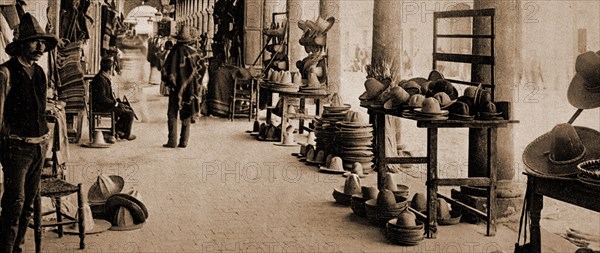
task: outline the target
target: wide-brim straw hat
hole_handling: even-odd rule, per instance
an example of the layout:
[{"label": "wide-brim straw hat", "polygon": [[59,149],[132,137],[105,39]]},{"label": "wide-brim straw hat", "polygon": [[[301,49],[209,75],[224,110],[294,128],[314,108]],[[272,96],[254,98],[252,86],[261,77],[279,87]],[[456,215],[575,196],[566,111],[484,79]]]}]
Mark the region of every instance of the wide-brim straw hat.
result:
[{"label": "wide-brim straw hat", "polygon": [[7,45],[5,50],[7,54],[11,56],[15,56],[19,49],[19,45],[27,41],[37,39],[41,39],[45,41],[45,52],[51,51],[55,48],[58,43],[58,39],[55,35],[47,33],[41,27],[36,19],[29,13],[25,13],[20,19],[20,23],[18,26],[18,38],[15,38],[15,40]]},{"label": "wide-brim straw hat", "polygon": [[110,230],[117,231],[129,231],[139,229],[146,223],[144,222],[140,223],[136,223],[130,210],[126,207],[120,206],[113,215]]},{"label": "wide-brim straw hat", "polygon": [[[94,219],[94,224],[92,229],[90,230],[86,228],[84,232],[86,234],[95,234],[103,232],[108,230],[111,228],[112,224],[108,221],[101,219]],[[78,225],[74,225],[76,226],[63,226],[63,232],[67,234],[79,234],[79,230]]]},{"label": "wide-brim straw hat", "polygon": [[90,142],[81,144],[81,146],[91,148],[106,148],[111,147],[111,144],[106,143],[103,132],[100,130],[96,130],[94,133],[94,138],[93,142]]},{"label": "wide-brim straw hat", "polygon": [[586,160],[597,159],[600,155],[600,132],[589,128],[578,126],[573,127],[581,143],[585,148],[584,153],[568,161],[558,162],[552,162],[549,158],[555,137],[553,131],[546,133],[532,141],[525,149],[523,153],[523,161],[526,166],[525,170],[530,173],[543,177],[554,178],[558,179],[575,175],[579,172],[576,165]]},{"label": "wide-brim straw hat", "polygon": [[600,107],[600,51],[595,53],[590,51],[579,55],[576,60],[576,73],[569,86],[567,94],[568,100],[574,107],[581,109],[588,109]]}]

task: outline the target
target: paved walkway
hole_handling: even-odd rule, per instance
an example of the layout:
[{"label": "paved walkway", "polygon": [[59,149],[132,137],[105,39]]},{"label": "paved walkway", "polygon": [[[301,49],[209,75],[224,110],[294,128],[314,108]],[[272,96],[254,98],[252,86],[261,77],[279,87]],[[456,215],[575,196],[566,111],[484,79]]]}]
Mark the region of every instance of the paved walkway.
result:
[{"label": "paved walkway", "polygon": [[[44,233],[44,252],[512,252],[516,239],[515,224],[499,225],[496,237],[485,237],[485,225],[463,224],[439,228],[438,239],[427,239],[417,246],[403,247],[392,244],[385,239],[382,228],[370,225],[367,220],[354,215],[349,207],[335,206],[332,195],[333,188],[343,185],[345,178],[338,175],[319,174],[315,167],[306,166],[289,154],[299,149],[275,146],[270,142],[259,142],[244,132],[252,128],[252,123],[245,120],[229,121],[225,119],[205,117],[193,125],[189,146],[184,149],[166,149],[161,146],[167,141],[166,116],[166,97],[158,95],[158,86],[149,86],[140,81],[140,88],[144,93],[140,101],[146,101],[144,121],[134,122],[133,133],[138,136],[138,140],[120,142],[107,149],[87,149],[74,144],[70,145],[69,178],[75,182],[83,182],[86,191],[100,173],[120,175],[126,180],[125,189],[135,189],[140,192],[149,211],[149,218],[142,229],[124,232],[110,231],[86,237],[86,251],[78,251],[78,237],[69,235],[59,239],[56,234],[48,231]],[[543,233],[545,252],[574,252],[575,248],[555,235]],[[416,192],[425,192],[424,180],[419,173],[415,175],[398,174],[397,179],[411,188],[411,196]],[[376,175],[371,175],[362,181],[363,185],[375,185]],[[26,244],[28,250],[33,250],[33,234],[30,230]],[[138,109],[142,102],[133,104]],[[85,134],[81,142],[88,141]]]}]

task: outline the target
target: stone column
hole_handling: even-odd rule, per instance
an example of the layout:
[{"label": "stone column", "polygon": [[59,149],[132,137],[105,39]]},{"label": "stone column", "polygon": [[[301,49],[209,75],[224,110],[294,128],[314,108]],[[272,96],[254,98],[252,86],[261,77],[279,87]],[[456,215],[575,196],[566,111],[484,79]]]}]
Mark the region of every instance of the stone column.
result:
[{"label": "stone column", "polygon": [[[402,38],[401,20],[402,0],[374,0],[373,17],[373,27],[372,50],[371,66],[383,66],[384,62],[391,63],[391,74],[399,79],[401,72]],[[400,121],[399,117],[385,116],[385,128],[386,134],[385,143],[386,157],[398,156],[398,144],[401,140]],[[392,172],[397,171],[389,167],[387,168],[376,168],[379,170],[378,177],[378,183],[381,188],[382,177],[388,171]]]},{"label": "stone column", "polygon": [[299,44],[299,40],[303,34],[302,30],[298,28],[297,24],[299,20],[302,20],[302,8],[303,0],[287,0],[286,5],[287,10],[288,14],[288,38],[289,43],[288,47],[289,71],[295,72],[299,71],[296,66],[296,62],[303,59],[303,47]]},{"label": "stone column", "polygon": [[[327,33],[327,73],[328,93],[331,94],[339,92],[341,88],[341,69],[342,71],[340,55],[341,57],[341,43],[340,22],[342,21],[340,18],[340,8],[341,0],[320,0],[319,16],[323,19],[331,17],[335,17],[335,23]],[[389,1],[393,3],[397,1]]]},{"label": "stone column", "polygon": [[[474,9],[483,9],[492,8],[496,9],[495,24],[495,38],[494,42],[495,58],[494,74],[495,92],[495,101],[509,101],[514,108],[513,85],[519,82],[515,66],[520,66],[522,43],[522,17],[521,0],[492,1],[488,0],[474,0]],[[513,128],[510,123],[507,128],[499,128],[497,134],[497,140],[503,140],[497,143],[497,177],[499,181],[497,191],[497,212],[498,218],[506,217],[515,218],[518,207],[514,200],[522,194],[513,181],[515,170],[515,162],[513,132]],[[469,142],[476,144],[469,147],[469,164],[468,173],[469,177],[486,176],[485,169],[487,165],[486,160],[487,154],[486,149],[487,131],[479,129],[469,129]],[[483,65],[472,65],[472,81],[486,83],[491,83],[490,67]],[[482,55],[489,55],[491,48],[490,40],[473,40],[473,54]],[[490,30],[488,17],[473,20],[473,34],[489,34]],[[477,195],[477,193],[469,193],[462,191],[467,194]],[[517,118],[513,114],[511,118]]]}]

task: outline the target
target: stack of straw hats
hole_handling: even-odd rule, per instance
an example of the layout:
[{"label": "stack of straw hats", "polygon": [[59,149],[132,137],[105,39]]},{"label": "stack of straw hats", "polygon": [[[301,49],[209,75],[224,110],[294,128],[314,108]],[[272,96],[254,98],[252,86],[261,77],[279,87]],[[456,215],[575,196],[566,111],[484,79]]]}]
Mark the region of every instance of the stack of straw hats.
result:
[{"label": "stack of straw hats", "polygon": [[360,162],[365,173],[370,172],[373,164],[373,152],[372,148],[373,130],[372,125],[368,123],[368,119],[364,115],[354,111],[348,111],[343,121],[336,123],[335,139],[334,143],[335,147],[335,153],[343,159],[344,163],[344,168],[350,170],[353,166],[355,162]]},{"label": "stack of straw hats", "polygon": [[379,193],[376,199],[371,199],[365,202],[366,215],[369,220],[372,224],[383,226],[390,220],[397,217],[399,214],[407,208],[407,202],[405,198],[403,201],[397,201],[392,191],[386,189],[382,189]]},{"label": "stack of straw hats", "polygon": [[334,145],[333,147],[335,133],[337,129],[336,124],[341,121],[345,118],[346,114],[350,108],[350,104],[344,104],[340,96],[336,93],[332,95],[332,101],[330,105],[324,107],[324,111],[320,119],[315,120],[315,128],[316,144],[320,149],[325,150],[329,153],[334,153]]},{"label": "stack of straw hats", "polygon": [[424,225],[422,222],[417,220],[415,214],[410,211],[406,209],[399,214],[396,218],[389,220],[386,224],[386,236],[391,242],[402,245],[408,246],[412,245],[416,245],[424,239]]}]

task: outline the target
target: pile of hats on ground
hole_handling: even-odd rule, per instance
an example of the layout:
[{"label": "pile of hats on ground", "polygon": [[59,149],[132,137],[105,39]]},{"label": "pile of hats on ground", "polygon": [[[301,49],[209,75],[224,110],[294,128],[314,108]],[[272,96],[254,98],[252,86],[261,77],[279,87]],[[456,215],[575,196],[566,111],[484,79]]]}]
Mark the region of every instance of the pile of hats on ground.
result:
[{"label": "pile of hats on ground", "polygon": [[58,71],[60,81],[57,85],[57,91],[59,100],[67,102],[66,103],[65,109],[83,110],[85,106],[84,101],[85,94],[84,81],[84,70],[81,64],[81,60],[83,53],[83,42],[73,42],[66,44],[62,43],[57,47],[58,51],[56,59],[56,64]]},{"label": "pile of hats on ground", "polygon": [[343,121],[337,122],[334,140],[335,150],[335,154],[340,157],[343,161],[345,169],[350,170],[353,166],[355,162],[359,162],[367,173],[371,171],[372,169],[374,155],[373,154],[372,142],[373,138],[373,128],[364,114],[353,111],[347,111]]},{"label": "pile of hats on ground", "polygon": [[126,192],[122,192],[124,185],[124,181],[122,177],[115,175],[108,176],[104,174],[100,174],[95,182],[90,188],[88,192],[88,199],[90,206],[92,215],[97,218],[110,220],[110,229],[119,231],[130,230],[141,228],[148,217],[148,211],[142,200],[141,196],[137,190],[130,190]]},{"label": "pile of hats on ground", "polygon": [[302,80],[300,74],[297,72],[293,72],[281,70],[282,71],[276,71],[270,68],[267,74],[268,85],[271,90],[277,92],[297,92],[302,84]]},{"label": "pile of hats on ground", "polygon": [[276,126],[272,124],[262,123],[259,128],[257,139],[263,141],[281,141],[281,125],[277,126]]},{"label": "pile of hats on ground", "polygon": [[343,103],[341,97],[337,93],[334,93],[331,100],[331,104],[323,107],[323,112],[320,118],[316,119],[314,124],[315,128],[314,130],[316,138],[317,148],[324,150],[328,153],[334,153],[334,145],[333,147],[335,133],[337,129],[336,124],[341,121],[346,117],[346,113],[350,110],[351,106]]}]

